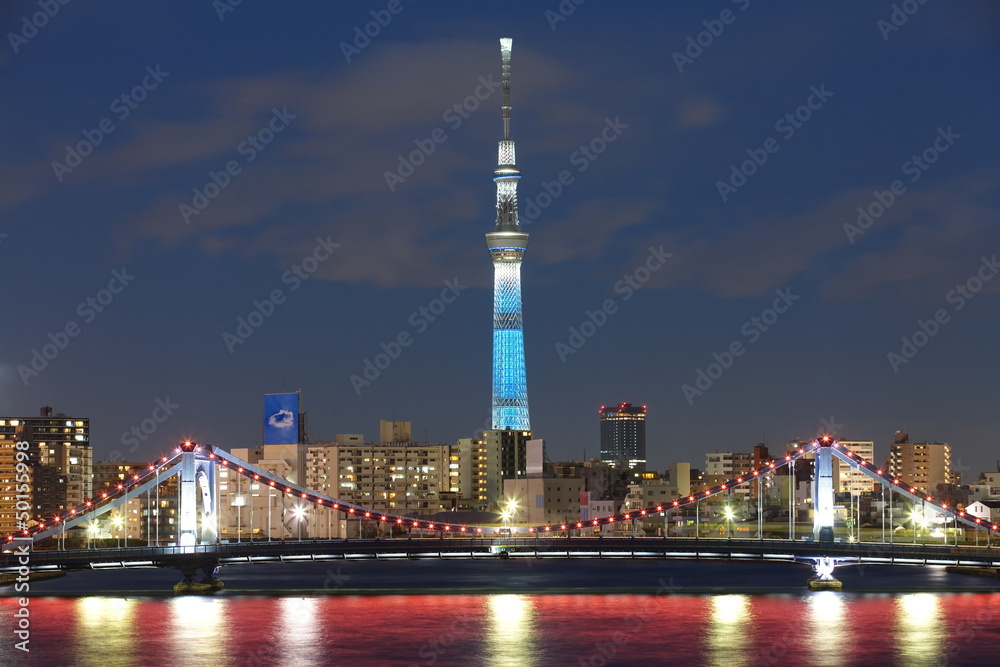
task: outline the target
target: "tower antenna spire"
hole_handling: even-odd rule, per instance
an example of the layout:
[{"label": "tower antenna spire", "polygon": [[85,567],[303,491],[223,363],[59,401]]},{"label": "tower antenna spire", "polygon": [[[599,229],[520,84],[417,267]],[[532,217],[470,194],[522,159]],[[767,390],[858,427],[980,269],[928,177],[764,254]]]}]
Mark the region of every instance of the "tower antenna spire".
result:
[{"label": "tower antenna spire", "polygon": [[500,38],[502,62],[502,82],[503,100],[502,113],[504,132],[504,141],[510,141],[510,119],[511,113],[510,90],[510,61],[512,45],[512,38]]}]

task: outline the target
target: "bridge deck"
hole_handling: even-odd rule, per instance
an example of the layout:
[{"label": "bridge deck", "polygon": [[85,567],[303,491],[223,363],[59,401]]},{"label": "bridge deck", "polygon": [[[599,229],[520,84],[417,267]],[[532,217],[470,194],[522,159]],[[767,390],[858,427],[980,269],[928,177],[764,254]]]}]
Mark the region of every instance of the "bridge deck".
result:
[{"label": "bridge deck", "polygon": [[[706,559],[800,561],[823,557],[833,558],[842,563],[877,563],[907,565],[960,565],[1000,567],[1000,548],[909,544],[796,542],[785,540],[658,538],[619,538],[542,537],[493,539],[431,538],[362,540],[315,540],[236,543],[181,547],[177,546],[31,552],[28,559],[31,571],[106,569],[148,567],[178,567],[185,565],[285,562],[338,559],[342,560],[416,558],[585,558]],[[0,559],[0,572],[16,572],[23,563],[23,555],[5,552]]]}]

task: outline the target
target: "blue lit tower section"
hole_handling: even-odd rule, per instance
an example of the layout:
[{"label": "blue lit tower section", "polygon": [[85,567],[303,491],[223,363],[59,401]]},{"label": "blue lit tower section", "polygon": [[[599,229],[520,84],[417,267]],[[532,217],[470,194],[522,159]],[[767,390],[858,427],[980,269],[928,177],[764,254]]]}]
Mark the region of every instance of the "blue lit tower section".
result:
[{"label": "blue lit tower section", "polygon": [[494,180],[497,186],[497,214],[495,231],[485,234],[495,271],[494,305],[492,429],[530,431],[526,383],[522,313],[520,267],[528,242],[528,234],[520,231],[517,210],[517,183],[521,174],[515,164],[515,144],[510,139],[510,59],[512,42],[510,38],[501,38],[503,106],[502,111],[504,138],[499,144],[498,164],[494,172]]}]

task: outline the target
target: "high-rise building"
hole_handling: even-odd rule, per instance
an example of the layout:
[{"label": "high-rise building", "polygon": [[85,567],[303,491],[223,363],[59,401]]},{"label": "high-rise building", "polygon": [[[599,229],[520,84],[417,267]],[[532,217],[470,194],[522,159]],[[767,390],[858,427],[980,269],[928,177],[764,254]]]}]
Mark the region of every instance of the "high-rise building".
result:
[{"label": "high-rise building", "polygon": [[[738,477],[748,475],[753,468],[754,455],[749,452],[724,452],[706,454],[706,466],[701,482],[704,488],[712,487]],[[757,489],[751,489],[751,484],[742,484],[732,489],[732,494],[740,498],[747,498]]]},{"label": "high-rise building", "polygon": [[516,165],[514,141],[510,140],[510,61],[512,42],[511,38],[501,38],[503,104],[502,105],[503,139],[499,144],[498,163],[493,176],[497,187],[497,213],[495,231],[486,234],[486,240],[494,267],[493,365],[492,429],[520,432],[530,430],[524,351],[520,267],[528,242],[528,234],[519,230],[517,188],[520,172]]},{"label": "high-rise building", "polygon": [[630,403],[622,403],[615,406],[602,406],[600,411],[601,461],[623,465],[633,469],[645,470],[646,458],[646,406],[634,406]]},{"label": "high-rise building", "polygon": [[531,438],[531,431],[495,430],[484,431],[483,437],[485,454],[484,459],[486,473],[485,484],[488,502],[495,507],[501,507],[504,499],[504,480],[523,478],[527,476],[528,466],[528,442]]},{"label": "high-rise building", "polygon": [[959,482],[957,474],[951,469],[951,446],[945,443],[911,443],[907,433],[897,431],[891,448],[889,460],[889,473],[899,478],[901,482],[927,493],[935,492],[938,484],[955,484]]},{"label": "high-rise building", "polygon": [[[835,459],[839,473],[835,488],[839,493],[850,493],[854,496],[859,496],[865,493],[872,493],[877,490],[878,482],[857,468],[839,459]],[[839,440],[840,445],[856,454],[865,460],[870,462],[874,460],[874,441],[857,441]]]},{"label": "high-rise building", "polygon": [[0,493],[0,525],[9,523],[6,517],[12,517],[17,494],[12,494],[14,475],[5,471],[8,454],[12,462],[16,442],[27,442],[28,462],[30,466],[30,515],[32,519],[40,517],[48,518],[64,510],[81,504],[92,495],[92,455],[89,437],[89,419],[68,416],[62,413],[53,415],[52,407],[44,406],[37,417],[0,418],[0,481]]}]

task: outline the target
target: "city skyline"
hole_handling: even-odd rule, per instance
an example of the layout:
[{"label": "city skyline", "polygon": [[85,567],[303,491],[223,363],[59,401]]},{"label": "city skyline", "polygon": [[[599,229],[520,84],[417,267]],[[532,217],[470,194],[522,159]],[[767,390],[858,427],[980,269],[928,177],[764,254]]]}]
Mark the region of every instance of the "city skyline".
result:
[{"label": "city skyline", "polygon": [[[482,174],[496,136],[501,94],[495,63],[496,36],[511,35],[519,45],[518,117],[522,145],[521,224],[533,237],[523,309],[531,330],[524,353],[532,370],[533,430],[557,460],[600,451],[593,410],[609,397],[649,405],[648,465],[700,460],[706,451],[746,450],[762,439],[775,445],[830,429],[843,439],[873,440],[880,456],[900,429],[917,441],[950,442],[965,477],[995,468],[996,293],[997,137],[990,114],[998,105],[995,7],[980,1],[952,9],[927,4],[895,26],[891,4],[847,2],[819,15],[808,7],[770,8],[740,2],[629,13],[587,4],[564,16],[557,7],[515,2],[496,8],[316,8],[308,25],[283,10],[244,4],[218,15],[214,8],[65,7],[34,35],[6,43],[0,61],[10,92],[3,138],[0,244],[8,286],[0,304],[17,318],[0,347],[0,413],[31,417],[43,405],[91,420],[95,460],[153,458],[186,437],[232,449],[258,442],[260,395],[301,389],[313,439],[373,430],[379,419],[412,420],[418,439],[453,443],[488,426],[490,278],[481,247],[493,195]],[[13,2],[0,11],[4,34],[20,34],[36,3]],[[135,26],[153,26],[103,52],[95,44]],[[239,34],[273,32],[274,40],[250,45]]]}]

